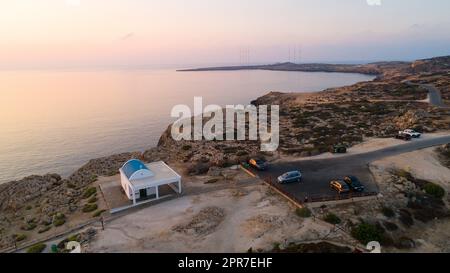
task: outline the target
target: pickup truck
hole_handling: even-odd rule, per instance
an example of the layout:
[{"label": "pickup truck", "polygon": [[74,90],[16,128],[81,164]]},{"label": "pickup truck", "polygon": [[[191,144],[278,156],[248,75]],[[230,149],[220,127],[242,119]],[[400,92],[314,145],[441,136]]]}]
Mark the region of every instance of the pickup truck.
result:
[{"label": "pickup truck", "polygon": [[400,130],[399,135],[407,135],[411,137],[412,138],[419,138],[421,137],[421,133],[414,131],[416,130],[409,129],[405,129],[407,130],[401,131]]}]

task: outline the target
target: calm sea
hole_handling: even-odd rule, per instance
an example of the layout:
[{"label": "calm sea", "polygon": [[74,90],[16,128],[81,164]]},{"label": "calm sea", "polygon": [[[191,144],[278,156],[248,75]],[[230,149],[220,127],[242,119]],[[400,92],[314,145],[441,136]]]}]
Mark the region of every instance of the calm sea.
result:
[{"label": "calm sea", "polygon": [[173,120],[170,116],[171,108],[177,104],[186,104],[192,107],[194,96],[202,96],[205,104],[247,104],[252,100],[271,91],[298,92],[319,91],[326,88],[347,85],[374,78],[369,76],[356,74],[259,71],[185,72],[151,69],[153,70],[92,70],[80,71],[76,70],[48,71],[0,71],[0,183],[18,179],[33,174],[42,174],[54,172],[67,176],[90,159],[117,153],[131,151],[141,151],[155,146],[161,134]]}]

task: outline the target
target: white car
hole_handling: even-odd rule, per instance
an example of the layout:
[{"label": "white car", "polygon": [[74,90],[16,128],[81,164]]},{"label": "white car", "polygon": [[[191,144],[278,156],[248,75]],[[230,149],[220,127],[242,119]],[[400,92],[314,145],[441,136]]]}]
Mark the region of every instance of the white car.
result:
[{"label": "white car", "polygon": [[407,129],[401,132],[398,133],[401,134],[407,135],[413,138],[419,138],[421,137],[421,133],[415,131],[415,130],[409,129]]}]

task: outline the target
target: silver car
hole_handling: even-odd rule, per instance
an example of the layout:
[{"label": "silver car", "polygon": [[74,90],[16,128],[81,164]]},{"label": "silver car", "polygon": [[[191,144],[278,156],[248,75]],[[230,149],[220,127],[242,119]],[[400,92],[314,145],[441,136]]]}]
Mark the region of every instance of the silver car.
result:
[{"label": "silver car", "polygon": [[288,172],[278,177],[278,182],[281,184],[297,182],[301,182],[302,178],[302,175],[300,171],[290,171],[292,172]]}]

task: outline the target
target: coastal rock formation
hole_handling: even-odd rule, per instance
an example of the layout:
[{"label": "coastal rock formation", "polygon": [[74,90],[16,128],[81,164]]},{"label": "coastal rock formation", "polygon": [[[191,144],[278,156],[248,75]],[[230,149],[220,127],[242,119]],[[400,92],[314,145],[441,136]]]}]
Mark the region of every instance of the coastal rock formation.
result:
[{"label": "coastal rock formation", "polygon": [[40,176],[34,175],[30,176],[18,181],[14,181],[0,185],[0,207],[1,211],[16,210],[22,207],[26,203],[38,198],[47,192],[61,185],[61,177],[57,174],[46,174],[48,175]]}]

